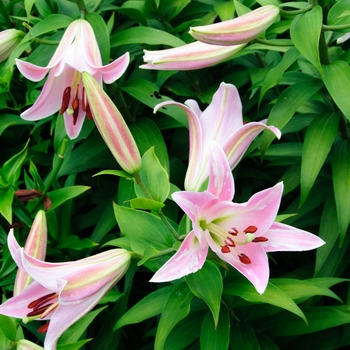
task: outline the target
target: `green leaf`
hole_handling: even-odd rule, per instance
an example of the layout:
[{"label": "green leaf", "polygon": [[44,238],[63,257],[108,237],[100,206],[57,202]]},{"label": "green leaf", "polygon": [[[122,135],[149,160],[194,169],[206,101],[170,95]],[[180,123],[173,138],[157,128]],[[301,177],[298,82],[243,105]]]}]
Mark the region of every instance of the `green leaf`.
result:
[{"label": "green leaf", "polygon": [[207,313],[203,320],[201,327],[200,340],[200,350],[216,350],[227,349],[229,348],[230,330],[230,319],[228,310],[226,306],[222,306],[220,313],[219,322],[215,328],[211,315]]},{"label": "green leaf", "polygon": [[326,87],[332,98],[339,108],[344,114],[349,121],[350,119],[350,98],[349,94],[350,84],[350,68],[348,64],[344,61],[336,61],[331,64],[323,66],[324,73],[323,80]]},{"label": "green leaf", "polygon": [[22,164],[26,158],[27,154],[27,148],[29,141],[29,139],[22,151],[12,157],[12,158],[5,162],[1,170],[4,178],[7,182],[9,184],[15,184],[15,182],[19,179]]},{"label": "green leaf", "polygon": [[90,187],[86,186],[69,186],[64,188],[63,188],[49,192],[48,191],[47,196],[51,199],[52,203],[52,205],[48,211],[46,212],[49,212],[53,210],[59,206],[63,203],[68,200],[76,197],[90,189]]},{"label": "green leaf", "polygon": [[[295,46],[302,55],[308,60],[322,73],[322,67],[320,62],[319,49],[319,41],[321,33],[322,23],[322,9],[320,5],[316,5],[309,11],[305,13],[298,15],[293,21],[291,25],[290,32],[291,37],[293,42]],[[304,39],[307,32],[307,40]]]},{"label": "green leaf", "polygon": [[225,1],[219,0],[221,1],[215,1],[214,5],[214,9],[220,18],[221,21],[225,21],[234,18],[234,14],[235,8],[233,1]]},{"label": "green leaf", "polygon": [[299,319],[287,317],[287,314],[274,315],[272,319],[271,318],[260,324],[259,328],[261,332],[277,335],[281,337],[286,336],[294,336],[303,334],[307,334],[320,331],[326,329],[337,326],[350,323],[350,312],[348,304],[343,306],[328,306],[306,307],[302,309],[308,321],[307,325],[299,320]]},{"label": "green leaf", "polygon": [[350,24],[350,15],[349,11],[350,5],[350,0],[342,0],[337,2],[331,7],[331,8],[328,13],[327,20],[327,24],[330,25],[339,25]]},{"label": "green leaf", "polygon": [[175,240],[168,228],[161,220],[160,218],[149,213],[136,210],[114,204],[114,211],[119,226],[123,234],[129,239],[132,250],[136,253],[142,255],[149,245],[153,246],[156,250],[163,250],[172,247]]},{"label": "green leaf", "polygon": [[24,3],[27,16],[28,20],[28,22],[29,22],[31,11],[33,6],[35,2],[35,0],[25,0]]},{"label": "green leaf", "polygon": [[158,290],[149,294],[131,308],[118,320],[113,329],[113,331],[126,325],[138,323],[155,316],[161,313],[169,298],[170,293],[173,289],[173,285],[168,287],[165,287]]},{"label": "green leaf", "polygon": [[[156,155],[153,147],[146,152],[144,154],[142,158],[142,167],[138,173],[141,178],[144,185],[154,201],[161,202],[161,203],[165,201],[169,195],[170,187],[169,177],[167,172],[162,166],[159,161]],[[138,184],[135,184],[135,191],[138,196],[142,198],[147,198],[148,196]]]},{"label": "green leaf", "polygon": [[14,194],[14,190],[11,186],[6,190],[0,190],[0,212],[4,217],[11,225],[12,222],[12,205]]},{"label": "green leaf", "polygon": [[8,339],[14,341],[16,340],[16,326],[14,321],[9,317],[0,314],[0,327],[2,332],[6,337]]},{"label": "green leaf", "polygon": [[169,161],[167,149],[162,135],[158,127],[151,119],[145,118],[139,118],[134,124],[130,125],[130,131],[134,137],[141,154],[145,153],[148,149],[149,150],[153,145],[155,153],[161,164],[164,167],[168,174],[170,170],[169,165]]},{"label": "green leaf", "polygon": [[57,346],[57,350],[78,350],[87,343],[93,339],[85,339],[87,340],[82,340],[72,343],[58,344]]},{"label": "green leaf", "polygon": [[256,303],[265,303],[280,307],[289,311],[293,313],[301,318],[306,322],[306,317],[296,303],[285,293],[271,283],[269,283],[264,293],[263,294],[259,294],[251,283],[243,277],[238,276],[228,282],[224,286],[224,290],[223,294],[234,295],[238,296],[249,302]]},{"label": "green leaf", "polygon": [[93,175],[94,176],[107,175],[111,175],[118,176],[126,178],[130,178],[130,174],[129,174],[122,170],[106,170],[99,172]]},{"label": "green leaf", "polygon": [[106,23],[103,19],[98,13],[94,12],[91,12],[86,15],[86,19],[91,25],[94,31],[96,39],[97,40],[101,55],[103,64],[106,65],[110,63],[109,59],[110,57],[110,49],[109,34]]},{"label": "green leaf", "polygon": [[166,339],[170,332],[178,322],[184,318],[189,314],[190,310],[190,303],[193,297],[192,293],[185,282],[183,282],[174,287],[165,305],[162,313],[160,319],[156,334],[154,349],[157,350],[163,350]]},{"label": "green leaf", "polygon": [[340,244],[342,244],[344,240],[350,221],[350,207],[349,203],[350,183],[350,142],[347,140],[341,140],[335,145],[333,153],[332,162],[333,184],[338,219],[338,223],[340,231]]},{"label": "green leaf", "polygon": [[196,272],[185,277],[185,281],[186,281],[193,294],[199,298],[203,299],[211,310],[214,321],[215,328],[217,327],[219,319],[219,315],[221,302],[221,298],[223,289],[222,277],[220,272],[217,266],[211,261],[207,260],[201,269]]},{"label": "green leaf", "polygon": [[291,48],[286,52],[281,61],[278,65],[270,70],[263,82],[260,93],[259,100],[259,104],[260,104],[267,90],[275,86],[281,81],[283,73],[291,66],[300,55],[300,53],[295,49],[297,48]]},{"label": "green leaf", "polygon": [[1,119],[0,131],[0,135],[3,134],[3,133],[8,127],[18,125],[32,125],[35,123],[34,122],[23,120],[19,115],[7,114],[2,114]]},{"label": "green leaf", "polygon": [[[324,86],[319,80],[307,78],[306,77],[302,84],[295,84],[287,88],[282,92],[273,108],[272,109],[268,118],[267,124],[272,125],[281,129],[287,124],[299,107],[307,101],[318,91]],[[268,133],[264,131],[262,138],[261,152],[264,154],[274,137],[270,132]]]},{"label": "green leaf", "polygon": [[65,248],[77,250],[81,250],[98,246],[98,244],[87,238],[80,239],[79,237],[74,235],[69,235],[71,236],[66,237],[62,243],[58,245],[59,250],[60,249]]},{"label": "green leaf", "polygon": [[332,113],[315,117],[307,130],[304,141],[303,148],[303,152],[301,166],[301,191],[300,206],[302,206],[306,199],[315,181],[317,176],[329,153],[338,130],[338,126],[340,117],[340,113]]},{"label": "green leaf", "polygon": [[159,8],[159,12],[162,18],[163,18],[167,21],[169,21],[179,14],[191,1],[192,0],[161,0],[160,3]]},{"label": "green leaf", "polygon": [[173,47],[177,47],[185,45],[186,43],[177,37],[164,31],[149,27],[141,26],[127,29],[120,31],[115,34],[111,36],[110,40],[111,44],[111,48],[117,47],[122,45],[135,44],[140,44],[159,45],[164,44]]},{"label": "green leaf", "polygon": [[231,325],[231,335],[230,340],[231,348],[255,350],[260,350],[260,346],[253,329],[248,323],[244,322],[237,322],[232,324]]},{"label": "green leaf", "polygon": [[[12,78],[13,74],[13,70],[8,68],[10,67],[9,66],[7,60],[4,60],[6,61],[0,63],[0,94],[4,93],[8,93],[10,90],[10,85]],[[3,127],[2,125],[0,130],[4,128]],[[19,115],[18,118],[20,118]]]}]

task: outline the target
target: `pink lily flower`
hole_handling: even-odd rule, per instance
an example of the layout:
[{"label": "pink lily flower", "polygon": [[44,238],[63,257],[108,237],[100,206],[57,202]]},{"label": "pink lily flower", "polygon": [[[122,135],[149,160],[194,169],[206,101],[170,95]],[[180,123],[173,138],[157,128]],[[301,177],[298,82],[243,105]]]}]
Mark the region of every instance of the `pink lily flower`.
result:
[{"label": "pink lily flower", "polygon": [[13,28],[5,30],[4,30],[0,32],[0,62],[2,62],[7,59],[19,43],[24,35],[25,34],[21,31],[20,31]]},{"label": "pink lily flower", "polygon": [[225,155],[220,146],[213,142],[213,148],[210,161],[210,173],[208,189],[203,192],[195,192],[187,191],[177,192],[172,195],[173,199],[184,211],[192,221],[193,229],[186,237],[177,253],[160,268],[152,278],[150,282],[164,282],[174,280],[195,272],[202,267],[206,259],[209,247],[224,261],[233,266],[249,280],[260,294],[265,291],[269,277],[269,270],[267,252],[280,251],[304,251],[319,247],[325,243],[322,239],[310,233],[285,224],[274,222],[280,205],[283,188],[282,183],[253,195],[246,203],[238,204],[232,202],[234,194],[234,181]]},{"label": "pink lily flower", "polygon": [[266,5],[248,13],[230,20],[205,26],[192,27],[189,32],[195,39],[208,44],[217,45],[234,45],[246,43],[256,38],[274,23],[279,14],[279,8],[273,5]]},{"label": "pink lily flower", "polygon": [[237,45],[229,47],[216,45],[210,45],[198,41],[186,45],[175,48],[154,51],[144,50],[145,55],[143,57],[146,64],[139,66],[143,69],[164,70],[180,70],[182,71],[198,69],[211,66],[225,61],[231,58],[245,46],[245,44]]},{"label": "pink lily flower", "polygon": [[[27,254],[39,260],[45,260],[46,255],[47,239],[47,225],[45,213],[42,209],[37,214],[33,223],[30,231],[27,238],[24,250]],[[15,281],[13,294],[15,296],[21,293],[25,289],[26,289],[33,280],[24,270],[18,269]]]},{"label": "pink lily flower", "polygon": [[117,161],[124,171],[133,174],[141,169],[141,157],[135,141],[131,133],[120,112],[109,97],[92,76],[85,72],[83,72],[82,77],[86,91],[86,97],[88,98],[90,107],[91,114],[100,133],[106,144]]},{"label": "pink lily flower", "polygon": [[125,71],[129,62],[129,53],[125,54],[118,59],[103,67],[99,49],[94,32],[91,26],[86,20],[79,19],[72,22],[67,28],[52,58],[46,67],[41,67],[22,60],[16,60],[16,64],[21,73],[27,78],[33,81],[41,81],[49,71],[47,80],[40,95],[32,107],[22,113],[21,118],[28,120],[38,120],[49,116],[58,111],[64,115],[65,125],[68,136],[72,139],[76,138],[79,134],[83,124],[86,114],[90,117],[89,110],[89,106],[83,102],[85,93],[81,74],[84,70],[92,75],[101,86],[103,81],[108,84],[113,82],[121,76]]},{"label": "pink lily flower", "polygon": [[223,148],[232,170],[236,166],[255,137],[262,131],[267,129],[273,132],[279,139],[281,135],[280,130],[272,126],[266,126],[264,122],[251,122],[243,125],[242,110],[242,106],[238,92],[235,86],[230,84],[221,83],[219,88],[214,95],[211,104],[202,112],[199,107],[197,102],[193,100],[188,100],[183,104],[172,101],[166,101],[155,106],[154,112],[167,105],[175,105],[181,108],[185,111],[189,125],[190,140],[189,163],[185,180],[185,190],[199,191],[209,175],[209,168],[210,140],[215,141]]},{"label": "pink lily flower", "polygon": [[47,332],[44,344],[45,350],[55,350],[58,339],[64,331],[95,306],[101,299],[125,274],[130,264],[130,253],[123,249],[113,249],[87,258],[72,262],[56,263],[50,263],[38,260],[27,254],[18,244],[11,229],[8,238],[8,245],[12,256],[19,268],[28,273],[34,280],[22,293],[8,300],[0,306],[0,314],[16,318],[22,318],[25,323],[33,319],[50,321],[38,329],[39,332]]}]

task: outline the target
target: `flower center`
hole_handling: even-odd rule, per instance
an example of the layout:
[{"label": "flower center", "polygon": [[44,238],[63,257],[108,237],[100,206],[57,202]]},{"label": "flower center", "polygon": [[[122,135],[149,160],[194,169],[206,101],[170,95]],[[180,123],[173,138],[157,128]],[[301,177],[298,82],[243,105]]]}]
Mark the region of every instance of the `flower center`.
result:
[{"label": "flower center", "polygon": [[[63,93],[62,98],[62,102],[60,112],[61,115],[66,112],[68,114],[73,116],[73,125],[75,125],[78,117],[80,104],[81,102],[81,107],[84,112],[86,112],[87,118],[90,120],[92,116],[91,110],[86,96],[84,87],[83,86],[81,96],[79,96],[79,87],[82,80],[81,77],[81,73],[75,70],[71,85],[66,87]],[[71,95],[73,90],[73,96]]]},{"label": "flower center", "polygon": [[43,319],[44,318],[58,307],[59,304],[58,299],[58,294],[54,292],[49,294],[48,294],[41,297],[29,303],[27,307],[32,310],[26,316],[26,320],[28,321],[27,317],[28,318],[38,319],[37,318]]},{"label": "flower center", "polygon": [[240,260],[244,264],[251,264],[250,258],[245,254],[240,252],[238,247],[251,243],[267,242],[268,238],[261,236],[256,237],[254,233],[259,229],[255,226],[251,225],[241,232],[234,227],[226,231],[221,227],[213,223],[203,225],[206,227],[201,226],[205,229],[208,229],[210,233],[214,235],[217,241],[218,240],[221,247],[221,252],[225,254],[235,252]]}]

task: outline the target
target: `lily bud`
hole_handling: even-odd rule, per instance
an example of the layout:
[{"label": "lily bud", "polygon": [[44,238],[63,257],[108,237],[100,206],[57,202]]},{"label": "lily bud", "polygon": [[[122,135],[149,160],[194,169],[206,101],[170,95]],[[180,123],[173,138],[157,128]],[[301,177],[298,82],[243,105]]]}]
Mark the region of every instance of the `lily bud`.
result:
[{"label": "lily bud", "polygon": [[17,348],[15,349],[20,350],[44,350],[44,348],[32,342],[25,339],[22,339],[17,342],[16,341]]},{"label": "lily bud", "polygon": [[229,47],[216,45],[211,45],[200,42],[197,41],[180,47],[155,51],[144,50],[144,60],[147,64],[139,66],[144,69],[165,70],[188,70],[199,69],[217,64],[225,61],[231,58],[246,45],[237,45]]},{"label": "lily bud", "polygon": [[1,62],[7,59],[19,43],[21,41],[21,37],[24,36],[24,33],[18,30],[14,29],[6,29],[8,30],[1,31],[0,34],[0,62]]},{"label": "lily bud", "polygon": [[83,72],[82,77],[88,99],[88,106],[94,119],[96,125],[102,137],[115,158],[124,171],[132,174],[138,171],[141,167],[141,157],[134,139],[130,131],[121,114],[117,108],[95,79],[88,72]]},{"label": "lily bud", "polygon": [[[36,259],[41,260],[45,260],[46,253],[47,239],[47,225],[45,213],[42,209],[37,214],[33,223],[27,239],[25,244],[24,251],[29,255]],[[18,269],[15,281],[14,288],[14,296],[18,295],[25,289],[26,289],[33,280],[24,270]]]},{"label": "lily bud", "polygon": [[275,20],[279,14],[279,8],[273,5],[266,5],[246,14],[227,21],[222,22],[209,25],[190,28],[189,32],[195,39],[208,44],[219,45],[234,45],[246,43],[256,38],[266,30]]}]

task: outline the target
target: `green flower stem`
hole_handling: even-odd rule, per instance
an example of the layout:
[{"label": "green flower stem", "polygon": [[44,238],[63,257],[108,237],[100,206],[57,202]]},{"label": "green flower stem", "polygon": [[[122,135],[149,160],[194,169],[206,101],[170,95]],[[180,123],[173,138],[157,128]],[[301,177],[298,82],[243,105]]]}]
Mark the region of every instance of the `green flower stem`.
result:
[{"label": "green flower stem", "polygon": [[350,28],[350,24],[336,25],[324,25],[323,23],[322,27],[322,31],[335,31],[339,30],[348,29]]},{"label": "green flower stem", "polygon": [[61,42],[59,41],[53,41],[45,39],[36,38],[35,41],[35,42],[39,44],[52,45],[57,45]]},{"label": "green flower stem", "polygon": [[175,249],[174,248],[170,248],[165,250],[164,250],[157,253],[152,256],[152,258],[155,258],[160,257],[166,255],[175,251]]},{"label": "green flower stem", "polygon": [[[133,174],[136,182],[140,187],[143,192],[148,199],[154,200],[154,199],[143,182],[139,172],[137,172]],[[158,213],[158,214],[160,218],[167,227],[172,234],[176,240],[179,240],[179,235],[169,222],[166,217],[163,213],[161,209]]]},{"label": "green flower stem", "polygon": [[287,11],[280,8],[280,13],[283,15],[289,16],[290,15],[296,15],[308,12],[309,11],[314,7],[314,5],[310,5],[303,9]]},{"label": "green flower stem", "polygon": [[321,32],[319,43],[319,47],[320,57],[321,64],[329,65],[330,63],[329,57],[328,54],[328,47],[325,38],[324,32]]},{"label": "green flower stem", "polygon": [[61,147],[55,163],[54,161],[54,167],[49,175],[44,189],[42,193],[41,197],[39,197],[37,202],[35,206],[33,208],[31,213],[35,213],[39,206],[41,202],[50,188],[54,180],[55,180],[64,160],[64,155],[67,145],[68,139],[64,138],[62,142]]},{"label": "green flower stem", "polygon": [[85,4],[83,0],[75,0],[72,2],[76,3],[80,11],[81,17],[83,19],[85,18],[85,14],[89,13],[88,12]]},{"label": "green flower stem", "polygon": [[268,40],[265,40],[259,39],[258,38],[253,41],[260,44],[262,44],[270,46],[280,46],[293,47],[289,44],[283,43],[272,42]]}]

